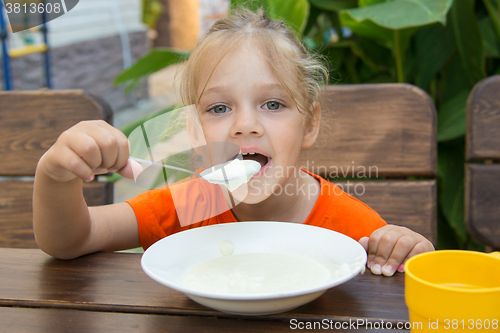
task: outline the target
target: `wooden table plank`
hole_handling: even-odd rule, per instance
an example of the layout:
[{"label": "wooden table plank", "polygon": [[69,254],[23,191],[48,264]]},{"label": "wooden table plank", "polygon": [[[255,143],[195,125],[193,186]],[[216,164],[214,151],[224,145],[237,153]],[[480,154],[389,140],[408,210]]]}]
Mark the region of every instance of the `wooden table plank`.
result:
[{"label": "wooden table plank", "polygon": [[282,332],[289,331],[289,325],[285,323],[266,321],[253,321],[231,320],[203,317],[152,315],[148,315],[102,312],[55,309],[9,308],[1,308],[0,314],[1,332],[6,333],[25,333],[49,332],[54,333],[65,332],[80,333],[78,332],[107,333],[115,332],[119,333],[128,332],[212,332],[216,333],[225,332]]},{"label": "wooden table plank", "polygon": [[[216,333],[225,332],[271,332],[275,333],[284,332],[289,332],[294,329],[304,330],[310,325],[313,329],[307,329],[307,332],[319,332],[330,328],[329,323],[317,323],[315,328],[314,323],[303,322],[300,329],[296,322],[291,323],[237,319],[221,319],[214,317],[202,317],[180,316],[135,314],[55,309],[14,308],[2,307],[0,313],[1,332],[6,333],[44,333],[49,332],[53,333],[66,332],[78,333],[83,332],[101,333],[146,332],[150,333],[187,332],[212,332]],[[336,332],[371,332],[371,330],[361,327],[357,327],[350,329],[335,329]],[[376,332],[397,332],[402,330],[395,330],[381,329]]]},{"label": "wooden table plank", "polygon": [[[192,301],[181,293],[160,285],[145,275],[140,266],[141,254],[129,253],[99,253],[68,261],[54,259],[39,250],[0,249],[0,306],[35,307],[73,309],[97,311],[155,314],[203,316],[226,318],[249,318],[219,312],[200,305]],[[363,319],[381,320],[393,322],[408,321],[408,314],[404,299],[404,274],[398,273],[393,277],[375,276],[368,272],[328,291],[317,300],[289,312],[268,316],[253,317],[254,320],[281,321],[288,321],[292,319],[320,321],[325,318],[340,321]]]}]

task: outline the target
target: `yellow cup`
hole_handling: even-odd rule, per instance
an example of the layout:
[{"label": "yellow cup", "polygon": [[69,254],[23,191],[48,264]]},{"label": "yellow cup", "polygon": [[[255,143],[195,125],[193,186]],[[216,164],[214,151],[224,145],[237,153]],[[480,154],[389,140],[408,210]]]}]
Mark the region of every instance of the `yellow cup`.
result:
[{"label": "yellow cup", "polygon": [[500,252],[489,254],[472,251],[450,250],[421,253],[409,259],[405,264],[405,297],[409,312],[412,332],[500,332]]}]

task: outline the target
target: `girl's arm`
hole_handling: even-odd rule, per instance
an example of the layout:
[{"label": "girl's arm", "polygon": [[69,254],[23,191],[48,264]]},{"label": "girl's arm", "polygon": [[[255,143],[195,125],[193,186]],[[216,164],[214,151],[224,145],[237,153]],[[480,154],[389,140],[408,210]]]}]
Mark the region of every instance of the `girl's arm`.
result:
[{"label": "girl's arm", "polygon": [[136,247],[140,245],[136,218],[132,208],[126,203],[97,207],[87,207],[82,192],[82,180],[90,180],[97,174],[117,171],[128,178],[132,176],[131,167],[128,161],[128,141],[124,134],[103,121],[90,121],[79,123],[63,133],[52,147],[43,155],[38,164],[35,177],[33,204],[33,224],[36,241],[42,250],[55,257],[63,259],[69,259],[97,251],[110,251]]}]

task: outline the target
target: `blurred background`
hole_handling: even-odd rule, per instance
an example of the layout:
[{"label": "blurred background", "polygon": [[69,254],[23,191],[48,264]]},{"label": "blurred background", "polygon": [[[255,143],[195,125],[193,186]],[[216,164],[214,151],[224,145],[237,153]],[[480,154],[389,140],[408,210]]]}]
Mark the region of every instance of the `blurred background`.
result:
[{"label": "blurred background", "polygon": [[[330,84],[346,84],[404,82],[416,85],[428,93],[434,102],[438,113],[438,191],[439,247],[445,248],[483,249],[469,234],[464,223],[464,177],[466,114],[466,100],[475,84],[486,77],[500,74],[500,0],[251,0],[80,0],[77,6],[63,16],[46,24],[46,41],[41,26],[13,34],[11,30],[2,34],[4,71],[0,71],[0,89],[28,90],[47,89],[83,89],[103,97],[114,109],[114,125],[127,134],[145,119],[172,109],[178,102],[176,75],[198,39],[215,20],[227,14],[231,5],[243,5],[254,9],[262,6],[271,18],[283,20],[292,27],[311,51],[322,55],[330,67]],[[133,187],[117,178],[116,202],[120,202],[135,195]],[[4,75],[10,70],[9,79]]]},{"label": "blurred background", "polygon": [[155,77],[150,81],[144,80],[134,89],[126,94],[124,87],[115,86],[114,81],[117,75],[155,47],[172,47],[182,49],[191,49],[197,38],[211,22],[227,12],[230,0],[184,0],[180,1],[112,0],[80,0],[77,6],[66,14],[46,24],[48,42],[44,42],[43,27],[39,26],[14,34],[7,23],[5,41],[10,69],[10,82],[6,84],[5,71],[0,71],[0,88],[5,90],[7,85],[13,90],[33,90],[47,88],[47,71],[45,61],[46,51],[50,56],[49,73],[50,89],[83,89],[100,95],[118,112],[136,104],[163,95],[169,96],[170,92],[171,79]]}]

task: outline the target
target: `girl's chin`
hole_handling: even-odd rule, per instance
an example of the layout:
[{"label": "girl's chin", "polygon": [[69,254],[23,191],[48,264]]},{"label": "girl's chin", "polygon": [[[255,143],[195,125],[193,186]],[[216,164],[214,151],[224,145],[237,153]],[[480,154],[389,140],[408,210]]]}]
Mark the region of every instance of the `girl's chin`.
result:
[{"label": "girl's chin", "polygon": [[264,189],[248,186],[250,187],[241,186],[241,187],[232,192],[233,198],[237,200],[238,203],[253,204],[257,204],[262,202],[269,198],[273,194],[269,191],[265,191]]}]

